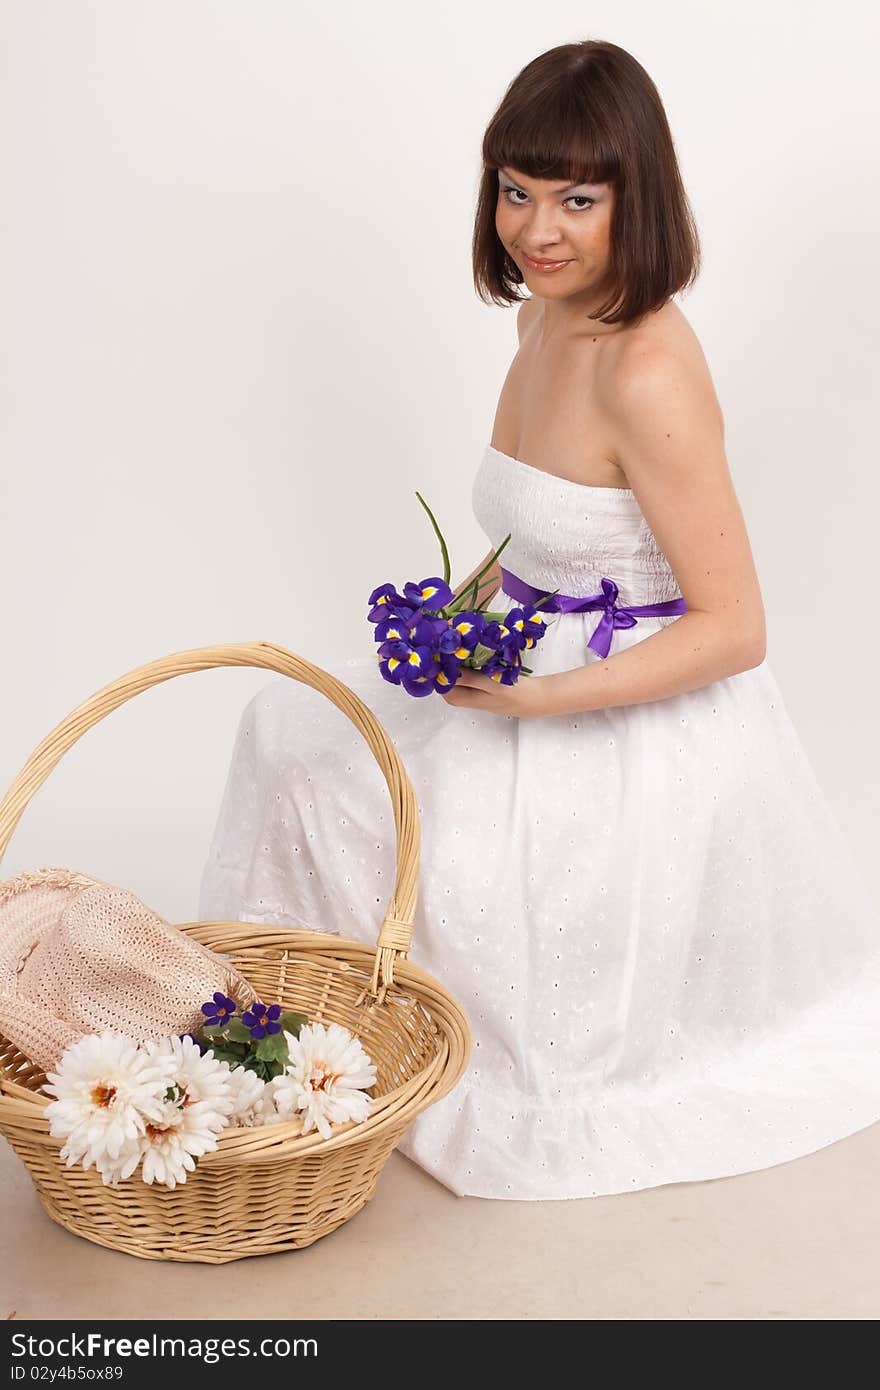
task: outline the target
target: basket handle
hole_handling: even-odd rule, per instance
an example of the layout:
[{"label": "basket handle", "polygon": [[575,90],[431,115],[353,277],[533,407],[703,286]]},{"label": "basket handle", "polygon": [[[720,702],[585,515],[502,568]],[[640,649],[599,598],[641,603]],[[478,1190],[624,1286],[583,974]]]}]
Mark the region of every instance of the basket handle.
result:
[{"label": "basket handle", "polygon": [[382,978],[382,994],[394,982],[393,969],[397,956],[406,956],[411,943],[419,870],[420,828],[417,803],[413,787],[394,744],[372,711],[352,690],[329,673],[284,647],[266,641],[199,648],[178,652],[136,668],[93,694],[51,731],[35,749],[0,804],[0,861],[28,803],[59,761],[80,736],[110,712],[144,690],[177,676],[222,666],[254,666],[287,675],[320,691],[347,715],[366,740],[389,786],[397,836],[396,881],[378,935],[369,993],[378,998],[380,970]]}]

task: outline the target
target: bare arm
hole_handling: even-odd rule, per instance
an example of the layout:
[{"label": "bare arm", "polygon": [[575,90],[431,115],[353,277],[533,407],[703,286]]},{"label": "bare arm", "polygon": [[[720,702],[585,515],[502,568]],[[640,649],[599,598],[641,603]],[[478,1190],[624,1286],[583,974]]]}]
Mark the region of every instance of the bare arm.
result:
[{"label": "bare arm", "polygon": [[[477,595],[477,601],[484,609],[500,587],[502,580],[500,569],[500,559],[491,569],[487,571],[480,582],[481,586],[489,579],[493,580],[492,584],[481,587]],[[465,580],[453,590],[456,598],[462,593],[486,565],[494,551],[494,546]]]},{"label": "bare arm", "polygon": [[765,615],[748,536],[725,458],[722,418],[709,379],[667,349],[658,347],[624,356],[608,391],[621,447],[617,458],[646,518],[677,579],[689,611],[627,649],[576,668],[546,677],[546,714],[569,713],[652,701],[692,690],[760,664],[766,653]]}]

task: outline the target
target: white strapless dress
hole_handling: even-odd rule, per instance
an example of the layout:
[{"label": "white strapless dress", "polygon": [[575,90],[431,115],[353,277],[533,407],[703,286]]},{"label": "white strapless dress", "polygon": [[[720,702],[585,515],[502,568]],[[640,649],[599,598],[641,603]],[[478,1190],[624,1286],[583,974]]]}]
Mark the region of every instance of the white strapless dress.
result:
[{"label": "white strapless dress", "polygon": [[[799,740],[768,662],[692,692],[641,704],[562,716],[517,718],[450,706],[438,694],[417,700],[382,679],[366,622],[364,653],[327,668],[365,700],[393,738],[416,791],[422,830],[420,887],[410,959],[444,981],[467,1011],[475,1041],[468,1068],[453,1092],[415,1119],[398,1148],[456,1194],[504,1199],[577,1198],[730,1175],[775,1165],[821,1148],[880,1119],[880,917]],[[394,878],[394,826],[386,783],[367,746],[342,712],[312,688],[281,676],[257,692],[243,712],[201,888],[200,919],[226,918],[332,931],[374,944]],[[579,484],[524,464],[488,446],[472,486],[474,514],[495,548],[512,532],[500,563],[527,583],[573,595],[596,594],[603,575],[617,581],[620,604],[649,604],[678,596],[678,585],[631,491]],[[558,614],[526,661],[538,675],[601,660],[587,645],[602,613]],[[613,631],[610,655],[642,640],[678,616],[654,616]],[[490,606],[505,612],[517,602],[500,591]]]}]

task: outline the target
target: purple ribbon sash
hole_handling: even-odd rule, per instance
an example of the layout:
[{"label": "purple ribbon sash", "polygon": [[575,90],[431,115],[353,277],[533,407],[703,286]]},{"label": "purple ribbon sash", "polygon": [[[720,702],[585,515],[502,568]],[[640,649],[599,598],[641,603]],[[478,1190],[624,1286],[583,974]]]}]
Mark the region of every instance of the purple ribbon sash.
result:
[{"label": "purple ribbon sash", "polygon": [[[609,653],[614,628],[630,628],[636,624],[637,616],[661,616],[683,614],[688,610],[683,596],[651,604],[626,606],[617,604],[619,588],[611,578],[601,577],[602,592],[583,598],[556,594],[541,605],[539,611],[570,613],[576,613],[603,609],[603,615],[587,645],[602,658]],[[501,566],[503,592],[520,602],[533,604],[551,592],[532,586]]]}]

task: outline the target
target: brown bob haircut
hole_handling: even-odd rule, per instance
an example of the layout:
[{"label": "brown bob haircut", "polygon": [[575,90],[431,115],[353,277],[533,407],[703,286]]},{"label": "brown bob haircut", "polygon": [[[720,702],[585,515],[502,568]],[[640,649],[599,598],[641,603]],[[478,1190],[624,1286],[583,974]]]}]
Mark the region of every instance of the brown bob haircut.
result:
[{"label": "brown bob haircut", "polygon": [[700,243],[694,216],[683,185],[671,132],[658,91],[644,68],[625,49],[605,41],[587,40],[556,46],[535,58],[511,81],[482,138],[482,163],[472,247],[474,283],[480,299],[498,304],[518,303],[525,297],[517,292],[523,275],[502,244],[495,227],[499,169],[505,166],[535,179],[612,183],[616,195],[610,231],[609,293],[591,318],[610,324],[636,322],[696,279],[700,266]]}]

